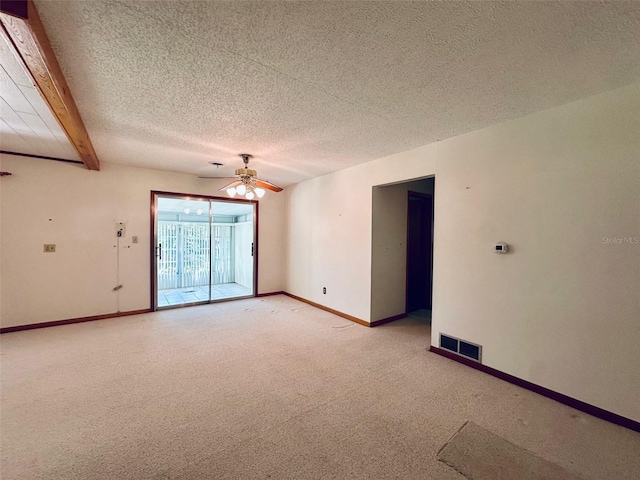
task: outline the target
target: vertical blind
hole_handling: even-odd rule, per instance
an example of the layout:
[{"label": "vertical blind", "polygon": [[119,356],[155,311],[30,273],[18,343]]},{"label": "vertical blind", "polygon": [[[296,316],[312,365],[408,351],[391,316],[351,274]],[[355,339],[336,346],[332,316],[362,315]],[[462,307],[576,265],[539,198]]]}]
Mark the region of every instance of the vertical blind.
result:
[{"label": "vertical blind", "polygon": [[211,250],[211,274],[212,284],[234,283],[234,263],[232,243],[233,237],[233,227],[229,225],[213,225],[211,232],[211,249],[209,242],[209,224],[203,224],[180,222],[158,221],[158,243],[162,245],[162,259],[158,259],[157,269],[158,279],[158,286],[159,290],[209,285],[210,258],[209,250]]}]

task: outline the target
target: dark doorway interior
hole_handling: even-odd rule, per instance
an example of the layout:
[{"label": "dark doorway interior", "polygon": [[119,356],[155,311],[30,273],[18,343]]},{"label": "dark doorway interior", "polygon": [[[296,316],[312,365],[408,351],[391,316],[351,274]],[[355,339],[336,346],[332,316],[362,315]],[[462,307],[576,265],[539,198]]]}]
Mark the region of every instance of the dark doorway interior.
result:
[{"label": "dark doorway interior", "polygon": [[432,276],[433,234],[433,199],[431,195],[409,191],[408,196],[407,229],[407,297],[406,302],[407,312],[423,309],[432,310]]}]

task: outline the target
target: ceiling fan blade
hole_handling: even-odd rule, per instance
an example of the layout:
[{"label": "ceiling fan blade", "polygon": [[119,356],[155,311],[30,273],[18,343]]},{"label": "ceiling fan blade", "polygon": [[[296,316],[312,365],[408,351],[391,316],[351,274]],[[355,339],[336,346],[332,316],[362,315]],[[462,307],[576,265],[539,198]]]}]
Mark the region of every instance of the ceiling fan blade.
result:
[{"label": "ceiling fan blade", "polygon": [[276,192],[279,192],[283,190],[283,188],[277,186],[267,181],[261,180],[257,178],[254,179],[256,186]]},{"label": "ceiling fan blade", "polygon": [[241,180],[237,180],[229,184],[218,189],[218,191],[224,191],[230,188],[235,187],[243,183]]}]

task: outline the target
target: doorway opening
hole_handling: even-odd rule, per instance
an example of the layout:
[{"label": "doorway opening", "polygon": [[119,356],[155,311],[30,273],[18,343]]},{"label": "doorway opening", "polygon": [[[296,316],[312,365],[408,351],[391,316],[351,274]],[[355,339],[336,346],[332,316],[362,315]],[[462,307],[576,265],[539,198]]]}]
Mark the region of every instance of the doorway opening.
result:
[{"label": "doorway opening", "polygon": [[[405,317],[411,312],[413,317],[419,317],[429,324],[431,316],[432,295],[431,297],[433,244],[433,207],[435,195],[435,177],[429,177],[391,184],[375,186],[372,190],[372,233],[371,256],[371,322],[386,322]],[[423,200],[409,200],[410,192],[416,197],[430,199],[431,207],[422,207]],[[415,247],[412,240],[416,240]]]},{"label": "doorway opening", "polygon": [[407,229],[406,296],[406,312],[410,313],[419,310],[432,310],[433,249],[433,195],[409,191],[407,202]]},{"label": "doorway opening", "polygon": [[154,310],[196,304],[209,303],[224,300],[255,296],[257,275],[257,228],[257,203],[244,200],[219,199],[214,197],[202,197],[152,192],[152,219],[154,243],[152,255],[152,303]]}]

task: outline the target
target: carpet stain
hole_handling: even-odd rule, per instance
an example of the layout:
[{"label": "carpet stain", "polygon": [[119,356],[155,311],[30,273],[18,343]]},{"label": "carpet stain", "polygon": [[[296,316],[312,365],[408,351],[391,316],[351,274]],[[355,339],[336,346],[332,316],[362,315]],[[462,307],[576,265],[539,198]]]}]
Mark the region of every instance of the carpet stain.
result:
[{"label": "carpet stain", "polygon": [[566,480],[579,480],[579,478],[556,464],[548,461],[525,449],[471,422],[466,422],[437,454],[438,459],[466,477],[476,480],[536,480],[543,479]]},{"label": "carpet stain", "polygon": [[296,312],[302,311],[303,310],[307,310],[315,307],[307,306],[303,306],[305,307],[300,307],[292,309],[291,311]]}]

